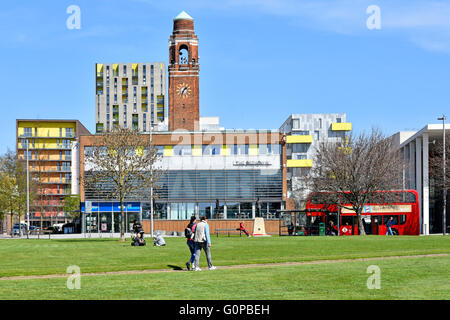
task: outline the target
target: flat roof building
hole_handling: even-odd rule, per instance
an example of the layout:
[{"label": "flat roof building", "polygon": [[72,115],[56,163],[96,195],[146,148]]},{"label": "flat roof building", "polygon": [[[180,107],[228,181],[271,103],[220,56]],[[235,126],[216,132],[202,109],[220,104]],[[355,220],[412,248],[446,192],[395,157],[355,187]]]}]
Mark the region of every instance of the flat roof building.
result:
[{"label": "flat roof building", "polygon": [[[406,163],[406,168],[403,173],[403,189],[414,189],[418,191],[420,210],[420,217],[421,233],[426,235],[432,233],[442,233],[442,214],[443,210],[442,189],[436,186],[430,168],[430,161],[436,151],[435,146],[438,141],[442,143],[443,131],[443,124],[428,124],[418,131],[399,132],[391,136],[400,152]],[[450,201],[447,198],[447,229],[449,224],[448,214]],[[450,124],[445,124],[445,131],[450,131]],[[449,153],[446,157],[450,157]]]},{"label": "flat roof building", "polygon": [[78,120],[51,120],[29,119],[16,119],[16,148],[19,159],[29,160],[29,170],[30,178],[37,187],[35,200],[30,204],[30,224],[40,226],[42,221],[44,227],[54,223],[65,222],[70,218],[69,214],[63,210],[64,196],[72,194],[78,194],[79,181],[78,164],[78,139],[80,135],[91,134]]},{"label": "flat roof building", "polygon": [[280,133],[285,134],[286,153],[286,163],[287,171],[286,175],[287,185],[286,195],[287,201],[287,207],[291,209],[304,207],[306,198],[310,191],[307,187],[306,180],[311,169],[314,165],[314,159],[317,145],[321,142],[327,141],[345,143],[346,135],[352,128],[352,124],[346,122],[346,113],[331,113],[329,114],[293,114],[280,126]]},{"label": "flat roof building", "polygon": [[166,74],[165,65],[162,61],[153,63],[115,63],[107,64],[98,62],[95,66],[96,99],[95,97],[96,114],[96,133],[113,130],[112,129],[117,127],[128,128],[132,128],[141,132],[146,132],[150,131],[150,126],[153,125],[153,130],[161,130],[164,123],[167,131],[166,114]]}]

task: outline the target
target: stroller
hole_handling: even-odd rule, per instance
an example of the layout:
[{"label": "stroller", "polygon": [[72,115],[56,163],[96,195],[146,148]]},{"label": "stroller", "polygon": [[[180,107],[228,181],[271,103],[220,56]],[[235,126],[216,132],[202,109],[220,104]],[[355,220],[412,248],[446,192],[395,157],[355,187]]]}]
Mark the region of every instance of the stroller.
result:
[{"label": "stroller", "polygon": [[132,243],[131,241],[131,246],[145,246],[146,244],[146,242],[144,238],[144,232],[141,224],[136,221],[135,222],[133,226],[134,234],[131,235]]}]

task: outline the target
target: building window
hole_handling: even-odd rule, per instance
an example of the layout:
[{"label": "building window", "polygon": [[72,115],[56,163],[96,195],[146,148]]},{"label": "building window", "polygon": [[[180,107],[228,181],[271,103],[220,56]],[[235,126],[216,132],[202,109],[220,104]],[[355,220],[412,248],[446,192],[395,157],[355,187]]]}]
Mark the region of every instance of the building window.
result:
[{"label": "building window", "polygon": [[336,122],[339,123],[343,122],[342,121],[342,119],[340,118],[336,118]]},{"label": "building window", "polygon": [[123,76],[126,77],[127,75],[127,66],[125,65],[123,65]]},{"label": "building window", "polygon": [[123,123],[124,128],[127,128],[127,105],[124,105],[124,109],[123,113],[124,125]]},{"label": "building window", "polygon": [[292,147],[292,151],[295,153],[306,153],[308,150],[310,145],[309,144],[305,144],[302,143],[298,144],[293,144]]},{"label": "building window", "polygon": [[309,131],[307,130],[301,130],[303,131],[298,131],[291,133],[294,135],[309,135]]},{"label": "building window", "polygon": [[299,129],[300,127],[300,120],[298,119],[293,119],[293,129]]},{"label": "building window", "polygon": [[181,156],[192,155],[192,146],[188,145],[177,145],[173,147],[173,154],[176,155]]},{"label": "building window", "polygon": [[32,128],[30,127],[26,127],[24,128],[24,132],[23,136],[27,137],[31,137],[32,135]]},{"label": "building window", "polygon": [[28,146],[28,139],[21,139],[21,144],[22,148],[27,148]]},{"label": "building window", "polygon": [[322,129],[322,120],[323,119],[319,118],[319,129]]},{"label": "building window", "polygon": [[220,145],[203,145],[202,148],[202,154],[207,156],[212,155],[220,155]]},{"label": "building window", "polygon": [[148,131],[146,129],[147,115],[145,112],[143,115],[143,132],[144,132]]},{"label": "building window", "polygon": [[73,128],[66,128],[66,137],[72,138],[74,136],[73,133]]},{"label": "building window", "polygon": [[318,131],[314,131],[314,139],[318,141],[320,138],[320,132]]},{"label": "building window", "polygon": [[163,156],[164,154],[164,146],[157,146],[157,155]]}]

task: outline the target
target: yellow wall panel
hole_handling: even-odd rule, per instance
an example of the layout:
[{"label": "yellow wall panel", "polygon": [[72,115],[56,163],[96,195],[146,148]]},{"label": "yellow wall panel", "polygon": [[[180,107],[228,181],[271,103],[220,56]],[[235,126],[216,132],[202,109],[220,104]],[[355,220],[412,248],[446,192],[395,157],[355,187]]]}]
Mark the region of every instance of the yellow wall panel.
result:
[{"label": "yellow wall panel", "polygon": [[288,159],[287,162],[287,166],[288,168],[305,167],[312,167],[313,161],[310,159],[300,159],[302,160],[296,159]]},{"label": "yellow wall panel", "polygon": [[35,128],[37,128],[37,137],[60,137],[60,128],[62,128],[62,138],[64,138],[66,133],[66,128],[71,128],[74,135],[76,134],[76,122],[62,122],[28,121],[22,121],[24,122],[19,122],[18,127],[18,133],[19,137],[24,134],[24,127],[32,128],[31,131],[33,137],[35,137]]},{"label": "yellow wall panel", "polygon": [[173,150],[172,146],[165,146],[164,149],[164,156],[172,156],[173,154]]},{"label": "yellow wall panel", "polygon": [[312,143],[312,135],[288,135],[290,136],[286,136],[286,143]]},{"label": "yellow wall panel", "polygon": [[229,146],[225,145],[222,145],[221,148],[221,153],[219,154],[226,156],[230,155],[230,150]]},{"label": "yellow wall panel", "polygon": [[352,123],[332,123],[332,128],[331,126],[332,131],[351,131],[352,129]]},{"label": "yellow wall panel", "polygon": [[195,156],[202,156],[202,146],[200,145],[193,145],[192,151],[192,155]]},{"label": "yellow wall panel", "polygon": [[249,155],[254,156],[254,155],[258,155],[258,145],[249,145]]},{"label": "yellow wall panel", "polygon": [[100,75],[103,71],[103,64],[99,64],[95,65],[97,66],[97,74],[99,77],[99,73]]}]

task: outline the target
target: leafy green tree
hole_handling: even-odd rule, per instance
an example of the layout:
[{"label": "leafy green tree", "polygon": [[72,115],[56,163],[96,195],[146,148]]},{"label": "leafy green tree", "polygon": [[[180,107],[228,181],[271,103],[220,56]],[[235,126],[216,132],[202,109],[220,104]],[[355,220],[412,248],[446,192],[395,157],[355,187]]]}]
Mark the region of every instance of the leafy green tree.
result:
[{"label": "leafy green tree", "polygon": [[80,196],[78,195],[66,195],[64,198],[64,203],[63,210],[64,212],[69,214],[72,219],[79,217],[80,213]]},{"label": "leafy green tree", "polygon": [[[17,216],[20,224],[21,217],[26,215],[27,211],[27,179],[26,160],[19,158],[15,152],[8,150],[7,153],[0,158],[0,211],[10,214],[11,226],[13,225],[14,216]],[[30,204],[32,202],[35,196],[35,187],[34,185],[30,180],[29,197]],[[22,233],[22,229],[20,227],[20,234]]]}]

